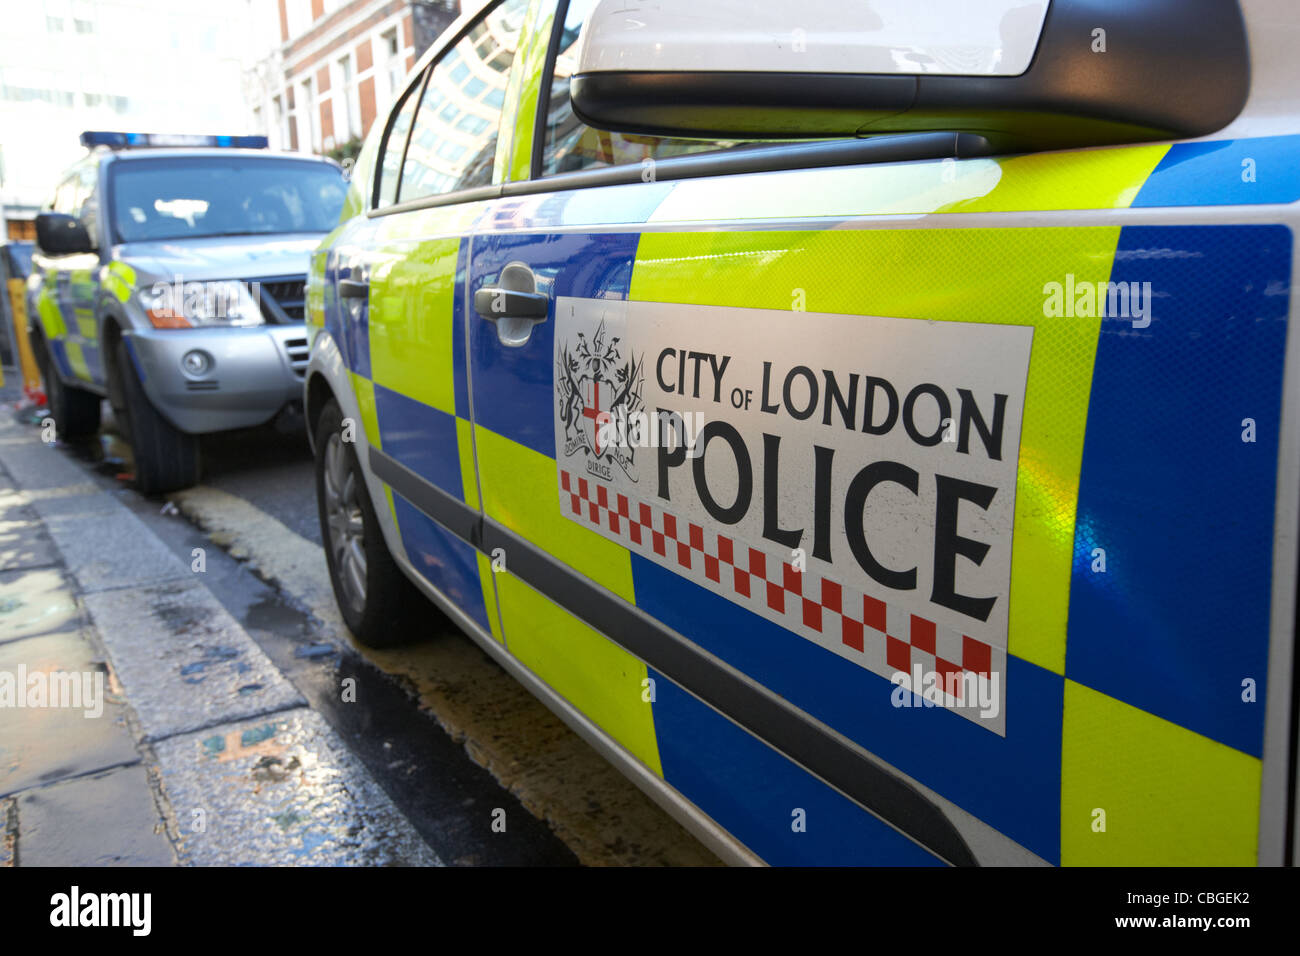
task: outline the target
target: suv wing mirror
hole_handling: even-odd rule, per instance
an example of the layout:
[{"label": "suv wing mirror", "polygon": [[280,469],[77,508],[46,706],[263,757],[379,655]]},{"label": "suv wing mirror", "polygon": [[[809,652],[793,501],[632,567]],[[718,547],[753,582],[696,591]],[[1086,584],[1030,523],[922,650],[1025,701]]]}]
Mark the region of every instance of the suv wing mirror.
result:
[{"label": "suv wing mirror", "polygon": [[85,225],[76,217],[64,213],[52,212],[42,212],[37,215],[35,222],[37,246],[48,255],[62,255],[78,253],[87,253],[93,251],[93,245]]}]

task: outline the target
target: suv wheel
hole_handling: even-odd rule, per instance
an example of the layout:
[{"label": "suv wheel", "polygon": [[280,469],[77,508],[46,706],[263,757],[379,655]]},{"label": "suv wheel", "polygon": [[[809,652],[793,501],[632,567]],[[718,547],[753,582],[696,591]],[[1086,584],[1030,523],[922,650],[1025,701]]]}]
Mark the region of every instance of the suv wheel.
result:
[{"label": "suv wheel", "polygon": [[200,453],[198,437],[180,431],[163,418],[151,404],[136,373],[135,366],[123,339],[116,344],[116,358],[125,408],[128,437],[133,452],[137,487],[143,494],[154,494],[187,488],[197,483],[200,475]]},{"label": "suv wheel", "polygon": [[342,441],[342,413],[336,401],[331,399],[321,412],[315,431],[315,478],[321,533],[332,587],[345,623],[359,642],[373,648],[391,647],[411,641],[421,624],[438,613],[407,578],[390,555],[369,496],[353,443]]},{"label": "suv wheel", "polygon": [[92,436],[99,430],[101,417],[101,398],[94,393],[65,385],[60,378],[47,344],[43,343],[37,351],[40,361],[40,371],[45,383],[50,415],[54,420],[57,435],[63,439],[74,439]]}]

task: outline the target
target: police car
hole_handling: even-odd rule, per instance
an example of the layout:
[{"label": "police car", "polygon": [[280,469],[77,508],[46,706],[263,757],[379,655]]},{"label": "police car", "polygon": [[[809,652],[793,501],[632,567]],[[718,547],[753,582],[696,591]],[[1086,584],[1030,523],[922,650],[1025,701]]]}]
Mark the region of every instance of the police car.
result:
[{"label": "police car", "polygon": [[1300,168],[1299,23],[1285,0],[815,2],[696,0],[503,0],[475,4],[426,54],[360,154],[341,223],[315,253],[307,290],[311,354],[304,385],[328,567],[342,614],[359,641],[380,646],[429,631],[427,599],[713,849],[731,862],[894,864],[1281,864],[1294,856],[1295,704],[1292,687],[1300,477],[1298,338],[1289,334]]},{"label": "police car", "polygon": [[88,132],[81,137],[91,153],[62,176],[49,209],[36,216],[37,249],[27,290],[35,349],[59,436],[73,438],[94,434],[100,426],[101,398],[109,398],[116,420],[132,445],[137,486],[148,494],[194,485],[200,474],[199,434],[262,424],[299,402],[308,349],[303,323],[305,273],[311,251],[337,221],[346,190],[341,168],[327,160],[266,153],[266,137],[194,136]]}]

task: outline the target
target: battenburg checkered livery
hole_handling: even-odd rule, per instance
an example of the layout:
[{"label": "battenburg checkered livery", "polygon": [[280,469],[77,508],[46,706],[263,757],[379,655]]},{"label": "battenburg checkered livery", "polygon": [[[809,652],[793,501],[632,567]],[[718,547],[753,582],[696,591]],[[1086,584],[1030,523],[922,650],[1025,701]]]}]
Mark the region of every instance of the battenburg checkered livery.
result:
[{"label": "battenburg checkered livery", "polygon": [[[945,132],[731,150],[734,138],[674,140],[646,124],[629,134],[587,127],[571,108],[625,82],[569,87],[592,0],[507,0],[475,5],[429,52],[358,158],[344,220],[316,253],[305,298],[311,348],[305,391],[318,457],[328,457],[339,421],[358,424],[348,460],[363,480],[366,535],[383,543],[359,594],[334,570],[341,608],[360,639],[383,640],[396,630],[366,595],[400,598],[383,568],[439,605],[495,658],[728,861],[788,864],[1275,864],[1287,861],[1297,533],[1300,479],[1292,284],[1300,138],[1294,59],[1269,53],[1300,37],[1280,0],[1253,3],[1242,34],[1251,52],[1248,99],[1210,132],[1173,138],[1100,125],[1060,128],[1089,149],[1046,148],[1000,112],[1007,137],[974,151]],[[499,96],[462,97],[455,60],[484,59]],[[1074,7],[1060,0],[1043,21],[1043,44]]]}]

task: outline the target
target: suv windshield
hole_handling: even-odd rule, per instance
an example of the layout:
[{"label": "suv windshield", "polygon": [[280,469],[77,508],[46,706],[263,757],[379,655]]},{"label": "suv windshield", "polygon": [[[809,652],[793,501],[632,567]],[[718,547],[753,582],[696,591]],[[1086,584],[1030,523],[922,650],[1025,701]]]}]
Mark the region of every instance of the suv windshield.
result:
[{"label": "suv windshield", "polygon": [[112,172],[112,212],[116,240],[124,242],[218,236],[303,232],[328,232],[338,223],[346,188],[342,171],[322,162],[239,156],[130,159],[115,163]]}]

